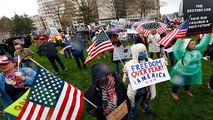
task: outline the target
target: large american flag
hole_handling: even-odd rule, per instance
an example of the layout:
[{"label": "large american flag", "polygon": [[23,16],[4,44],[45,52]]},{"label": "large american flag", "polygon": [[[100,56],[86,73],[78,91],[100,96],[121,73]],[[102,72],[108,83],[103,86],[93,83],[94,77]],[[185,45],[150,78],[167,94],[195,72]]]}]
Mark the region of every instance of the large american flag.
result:
[{"label": "large american flag", "polygon": [[83,110],[83,92],[82,92],[71,85],[64,81],[63,81],[44,69],[40,68],[39,68],[36,76],[35,77],[34,81],[29,94],[25,103],[22,109],[22,110],[17,118],[17,120],[80,120],[81,115]]},{"label": "large american flag", "polygon": [[162,45],[166,47],[176,38],[181,38],[186,36],[184,35],[186,35],[189,24],[189,19],[186,20],[182,23],[175,29],[172,31],[167,35],[161,39],[157,41],[157,43]]},{"label": "large american flag", "polygon": [[88,55],[88,56],[85,62],[84,63],[86,64],[91,61],[95,58],[100,54],[106,51],[113,50],[114,48],[110,40],[107,35],[104,31],[103,29],[99,34],[96,40],[95,40],[91,43],[87,49]]}]

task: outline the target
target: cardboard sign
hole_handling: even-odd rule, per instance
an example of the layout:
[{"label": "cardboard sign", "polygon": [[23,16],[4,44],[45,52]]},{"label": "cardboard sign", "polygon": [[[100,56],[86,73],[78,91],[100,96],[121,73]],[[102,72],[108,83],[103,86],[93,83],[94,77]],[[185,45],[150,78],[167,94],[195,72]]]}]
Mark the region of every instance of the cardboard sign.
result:
[{"label": "cardboard sign", "polygon": [[153,84],[154,84],[166,81],[171,79],[167,69],[167,66],[165,64],[165,59],[163,58],[158,59],[154,60],[131,65],[128,69],[128,75],[130,83],[133,89],[134,90],[149,86]]},{"label": "cardboard sign", "polygon": [[[113,52],[113,61],[119,60],[119,56],[121,59],[131,58],[132,57],[131,54],[131,46],[127,46],[124,48],[118,47],[114,47],[115,50]],[[117,54],[116,52],[117,50]]]},{"label": "cardboard sign", "polygon": [[213,15],[213,0],[183,0],[183,7],[184,19],[188,19],[190,15],[191,16],[190,21],[190,25],[189,25],[187,33],[188,35],[195,34],[207,33],[212,31]]},{"label": "cardboard sign", "polygon": [[106,117],[107,119],[108,120],[120,120],[128,113],[128,109],[127,105],[126,100],[118,106],[115,110]]}]

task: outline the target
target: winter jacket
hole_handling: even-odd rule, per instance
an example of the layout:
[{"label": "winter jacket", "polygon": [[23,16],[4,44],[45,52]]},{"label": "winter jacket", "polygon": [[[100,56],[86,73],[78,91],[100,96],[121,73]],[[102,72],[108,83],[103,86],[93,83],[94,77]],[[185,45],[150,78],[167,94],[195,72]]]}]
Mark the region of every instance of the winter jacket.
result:
[{"label": "winter jacket", "polygon": [[[6,92],[5,89],[5,78],[3,73],[1,73],[0,76],[0,99],[4,109],[10,105],[14,102]],[[27,85],[31,86],[33,82],[33,80],[36,74],[36,71],[35,71],[30,68],[21,68],[19,69],[20,71],[26,79],[25,81],[25,85]],[[15,116],[11,115],[7,113],[5,113],[5,116],[10,120],[15,120]]]},{"label": "winter jacket", "polygon": [[32,51],[28,48],[23,48],[21,49],[23,50],[19,51],[16,50],[14,54],[16,56],[18,55],[22,58],[20,59],[26,60],[30,60],[28,59],[32,58],[33,54],[34,55],[33,51]]},{"label": "winter jacket", "polygon": [[[142,52],[146,51],[146,48],[144,44],[140,43],[133,45],[131,49],[132,55],[132,60],[128,61],[125,65],[125,68],[129,68],[130,66],[134,64],[138,64],[139,63],[138,60],[138,56],[140,52]],[[127,94],[128,98],[129,97],[132,107],[134,107],[135,103],[135,96],[137,92],[137,90],[133,90],[131,84],[130,84],[128,76],[125,73],[123,77],[123,82],[126,83],[128,83]],[[155,85],[151,85],[149,89],[150,89],[151,95],[150,99],[152,99],[156,96],[156,92]],[[152,59],[148,58],[149,61]],[[144,61],[145,63],[145,60]]]},{"label": "winter jacket", "polygon": [[[104,120],[107,118],[104,116],[104,112],[102,106],[102,92],[100,88],[99,87],[97,79],[101,78],[101,77],[110,74],[108,73],[112,73],[112,70],[101,65],[101,63],[95,67],[92,68],[92,83],[85,93],[85,98],[86,98],[91,102],[97,106],[97,108],[96,108],[89,103],[87,103],[86,108],[87,111],[90,115],[95,116],[99,120]],[[113,75],[115,79],[115,89],[117,96],[118,100],[117,101],[117,106],[119,106],[123,101],[127,100],[128,110],[130,110],[130,102],[126,94],[126,90],[122,82],[121,83],[118,79],[117,80],[115,75]],[[126,117],[128,117],[127,114]]]}]

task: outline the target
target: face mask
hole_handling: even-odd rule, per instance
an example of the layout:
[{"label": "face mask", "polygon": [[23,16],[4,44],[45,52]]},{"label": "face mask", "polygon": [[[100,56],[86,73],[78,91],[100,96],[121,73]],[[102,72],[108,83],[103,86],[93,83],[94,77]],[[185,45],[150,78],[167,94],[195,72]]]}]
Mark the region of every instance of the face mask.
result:
[{"label": "face mask", "polygon": [[143,60],[147,59],[147,52],[140,52],[138,56],[138,60],[141,61],[139,60]]},{"label": "face mask", "polygon": [[102,87],[106,86],[107,85],[108,85],[109,80],[108,76],[106,79],[99,81],[99,85]]}]

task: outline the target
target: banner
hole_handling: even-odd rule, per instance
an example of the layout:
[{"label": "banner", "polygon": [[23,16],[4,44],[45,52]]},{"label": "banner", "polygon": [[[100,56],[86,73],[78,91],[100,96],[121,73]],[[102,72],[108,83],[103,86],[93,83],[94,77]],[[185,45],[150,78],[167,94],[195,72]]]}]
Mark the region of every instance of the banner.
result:
[{"label": "banner", "polygon": [[4,109],[4,111],[13,115],[17,117],[21,111],[23,107],[23,106],[25,103],[30,90],[29,88],[25,93],[24,95],[23,95],[17,100],[9,106],[8,107]]},{"label": "banner", "polygon": [[183,0],[183,7],[184,19],[188,19],[190,15],[191,16],[190,21],[190,27],[189,25],[187,33],[188,35],[192,34],[196,34],[207,33],[212,31],[213,15],[213,0]]},{"label": "banner", "polygon": [[114,47],[115,50],[113,52],[113,61],[119,60],[119,56],[121,59],[131,58],[132,57],[131,54],[131,46],[127,46],[123,48],[119,47]]},{"label": "banner", "polygon": [[163,58],[159,58],[161,59],[158,59],[141,63],[132,65],[128,68],[128,75],[130,83],[133,89],[134,90],[148,86],[150,86],[150,85],[162,82],[169,80],[170,80],[170,76],[168,72],[167,67],[165,64],[165,59]]}]

